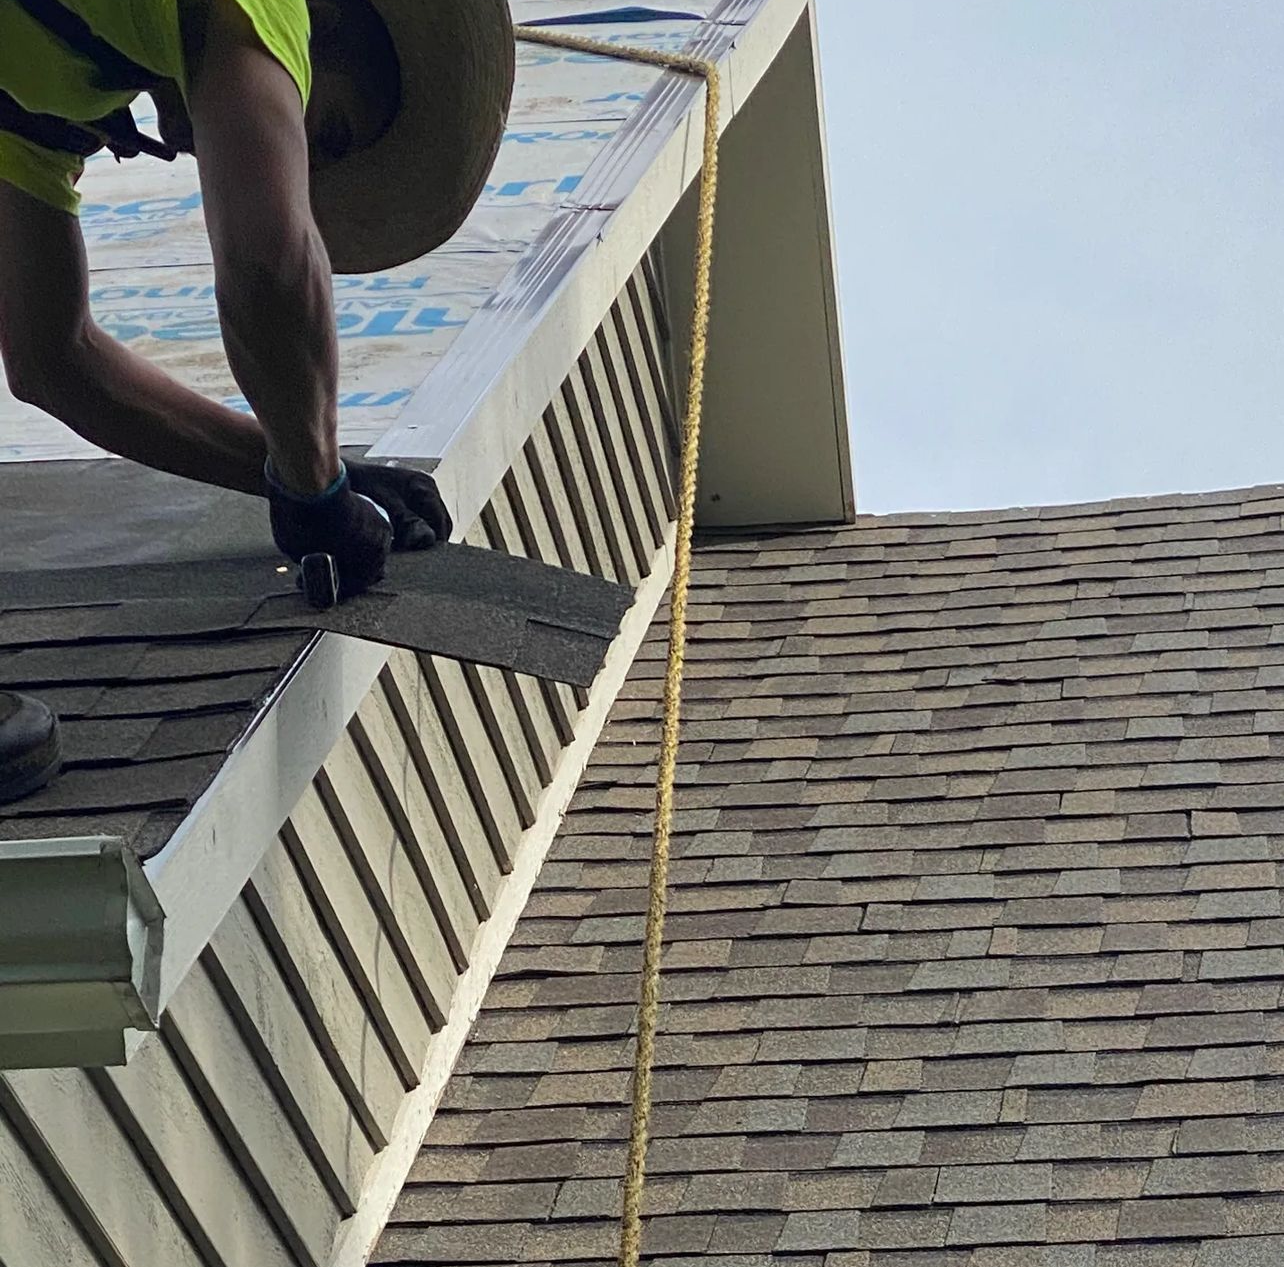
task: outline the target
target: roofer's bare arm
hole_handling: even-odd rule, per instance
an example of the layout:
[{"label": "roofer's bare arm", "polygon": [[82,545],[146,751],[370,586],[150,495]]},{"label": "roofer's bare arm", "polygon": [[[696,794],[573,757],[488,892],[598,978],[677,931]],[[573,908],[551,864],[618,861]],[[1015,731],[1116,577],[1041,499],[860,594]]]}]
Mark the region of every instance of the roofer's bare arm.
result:
[{"label": "roofer's bare arm", "polygon": [[307,149],[302,105],[291,77],[261,48],[237,5],[213,0],[202,58],[192,74],[189,95],[226,347],[234,375],[263,424],[198,396],[106,335],[89,317],[85,250],[76,219],[0,181],[0,349],[14,394],[49,411],[100,447],[173,473],[254,493],[263,492],[263,462],[268,450],[282,482],[301,492],[319,491],[337,474],[336,407],[337,360],[328,261],[307,200]]},{"label": "roofer's bare arm", "polygon": [[264,436],[256,421],[193,393],[104,333],[90,318],[87,297],[87,266],[78,221],[0,180],[0,350],[13,394],[56,416],[94,444],[159,469],[255,494],[263,491]]},{"label": "roofer's bare arm", "polygon": [[260,44],[247,15],[233,0],[208,0],[203,47],[189,70],[188,99],[207,224],[214,260],[217,298],[226,349],[235,378],[261,421],[275,470],[286,486],[304,493],[323,490],[338,474],[337,415],[337,350],[329,260],[309,203],[308,144],[303,105],[292,77]]}]

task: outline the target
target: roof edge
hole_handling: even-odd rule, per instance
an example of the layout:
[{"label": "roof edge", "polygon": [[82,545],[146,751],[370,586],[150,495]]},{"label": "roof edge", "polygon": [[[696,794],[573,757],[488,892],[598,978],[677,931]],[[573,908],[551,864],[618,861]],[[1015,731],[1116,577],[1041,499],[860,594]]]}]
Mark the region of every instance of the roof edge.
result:
[{"label": "roof edge", "polygon": [[389,657],[386,647],[327,633],[318,637],[304,653],[167,844],[143,868],[169,921],[160,967],[158,1006],[163,1010],[214,933],[297,802],[326,759]]},{"label": "roof edge", "polygon": [[[469,522],[480,511],[628,279],[700,172],[705,85],[693,75],[665,74],[591,164],[572,201],[562,207],[487,303],[471,320],[403,412],[398,422],[368,451],[371,458],[433,467],[459,522]],[[723,0],[685,52],[720,63],[727,89],[723,95],[721,124],[724,134],[808,10],[808,0]]]}]

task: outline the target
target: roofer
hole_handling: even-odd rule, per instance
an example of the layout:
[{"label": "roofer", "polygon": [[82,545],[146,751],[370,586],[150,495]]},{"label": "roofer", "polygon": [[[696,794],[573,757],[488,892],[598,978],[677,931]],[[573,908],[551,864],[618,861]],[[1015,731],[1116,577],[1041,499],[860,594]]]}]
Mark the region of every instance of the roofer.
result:
[{"label": "roofer", "polygon": [[[104,449],[164,471],[268,498],[274,540],[289,558],[328,552],[336,562],[341,596],[358,593],[380,579],[389,549],[423,549],[451,532],[451,519],[430,476],[340,459],[337,434],[338,362],[330,273],[380,270],[418,258],[452,236],[478,198],[498,150],[514,78],[513,34],[505,0],[0,0],[0,349],[11,390]],[[86,254],[76,215],[84,158],[105,146],[118,156],[196,154],[224,345],[232,373],[254,412],[248,416],[195,394],[102,332],[89,311]],[[53,723],[11,695],[0,699],[0,768],[7,745]],[[144,90],[157,104],[160,142],[139,133],[127,107]],[[16,794],[19,781],[0,779],[0,801]]]}]

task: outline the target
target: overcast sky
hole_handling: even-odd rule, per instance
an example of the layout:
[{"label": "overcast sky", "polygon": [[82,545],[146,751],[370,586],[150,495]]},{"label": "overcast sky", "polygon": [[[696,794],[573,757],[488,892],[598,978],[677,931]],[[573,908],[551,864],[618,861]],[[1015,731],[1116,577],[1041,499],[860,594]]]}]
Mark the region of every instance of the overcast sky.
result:
[{"label": "overcast sky", "polygon": [[818,0],[859,510],[992,508],[1284,481],[1284,4],[1281,0]]}]

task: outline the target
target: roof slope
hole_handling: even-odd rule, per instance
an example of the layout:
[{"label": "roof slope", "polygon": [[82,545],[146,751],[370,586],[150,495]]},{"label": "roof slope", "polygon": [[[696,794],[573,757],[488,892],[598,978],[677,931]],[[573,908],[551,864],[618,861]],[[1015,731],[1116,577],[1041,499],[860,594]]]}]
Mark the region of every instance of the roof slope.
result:
[{"label": "roof slope", "polygon": [[[0,566],[0,689],[26,690],[42,698],[61,715],[66,772],[45,790],[0,808],[0,840],[116,835],[146,858],[166,843],[310,639],[296,632],[239,636],[232,604],[194,605],[190,611],[171,612],[142,638],[125,625],[113,629],[113,601],[88,590],[59,608],[30,607],[12,598],[35,573],[55,589],[60,568],[181,560],[198,579],[211,557],[271,557],[272,545],[260,506],[251,498],[176,479],[125,461],[0,463],[0,505],[4,506],[5,557]],[[239,608],[250,611],[261,597],[248,592]]]},{"label": "roof slope", "polygon": [[[55,709],[61,718],[65,772],[46,789],[5,807],[0,820],[0,840],[116,835],[144,858],[159,850],[215,775],[232,744],[242,736],[284,672],[282,667],[306,645],[307,637],[293,632],[248,638],[134,639],[103,644],[51,641],[33,629],[29,639],[0,647],[0,688],[30,691]],[[22,638],[16,627],[6,632]]]},{"label": "roof slope", "polygon": [[[1284,1258],[1284,932],[1280,863],[1284,849],[1284,489],[1050,509],[860,520],[853,528],[704,543],[698,558],[653,1146],[648,1251],[664,1263],[722,1262],[726,1267],[1252,1267]],[[613,1260],[646,879],[663,634],[657,625],[604,736],[373,1262],[604,1263]]]},{"label": "roof slope", "polygon": [[[482,514],[538,433],[546,407],[560,400],[565,376],[603,359],[601,388],[610,407],[648,409],[625,398],[642,388],[610,361],[609,346],[629,343],[628,321],[652,338],[647,316],[635,307],[623,325],[610,307],[699,166],[685,138],[701,121],[699,80],[652,66],[519,42],[517,84],[501,155],[467,226],[430,258],[373,276],[336,278],[336,307],[342,346],[341,438],[359,451],[377,440],[379,460],[422,462],[434,470],[456,521],[479,543],[505,548],[503,533],[488,533]],[[0,810],[0,841],[102,833],[122,836],[149,858],[161,849],[216,777],[229,802],[244,804],[247,732],[262,715],[286,716],[308,641],[292,634],[247,642],[224,637],[241,618],[219,611],[160,621],[141,640],[115,622],[101,589],[53,613],[0,599],[0,686],[33,691],[57,708],[66,724],[68,771],[52,788]],[[9,572],[54,588],[56,569],[160,563],[200,564],[223,557],[274,557],[263,509],[249,499],[105,458],[65,426],[12,398],[0,378],[0,488],[5,554],[0,564],[0,597]],[[94,281],[90,305],[103,328],[196,389],[242,408],[222,354],[194,159],[113,164],[102,155],[89,159],[84,224]],[[600,4],[592,0],[512,0],[519,22],[573,16],[596,38],[718,58],[736,89],[723,98],[728,126],[788,42],[811,57],[810,15],[804,0],[689,0],[678,9]],[[318,670],[328,696],[374,673],[359,646],[329,642],[342,667]],[[281,820],[267,807],[240,835],[269,840]],[[800,112],[819,144],[814,80]],[[345,719],[331,709],[331,729],[312,730],[310,740],[335,739]],[[822,187],[807,183],[813,216],[826,214]],[[662,356],[646,372],[668,373]],[[620,499],[638,495],[625,480]]]}]

